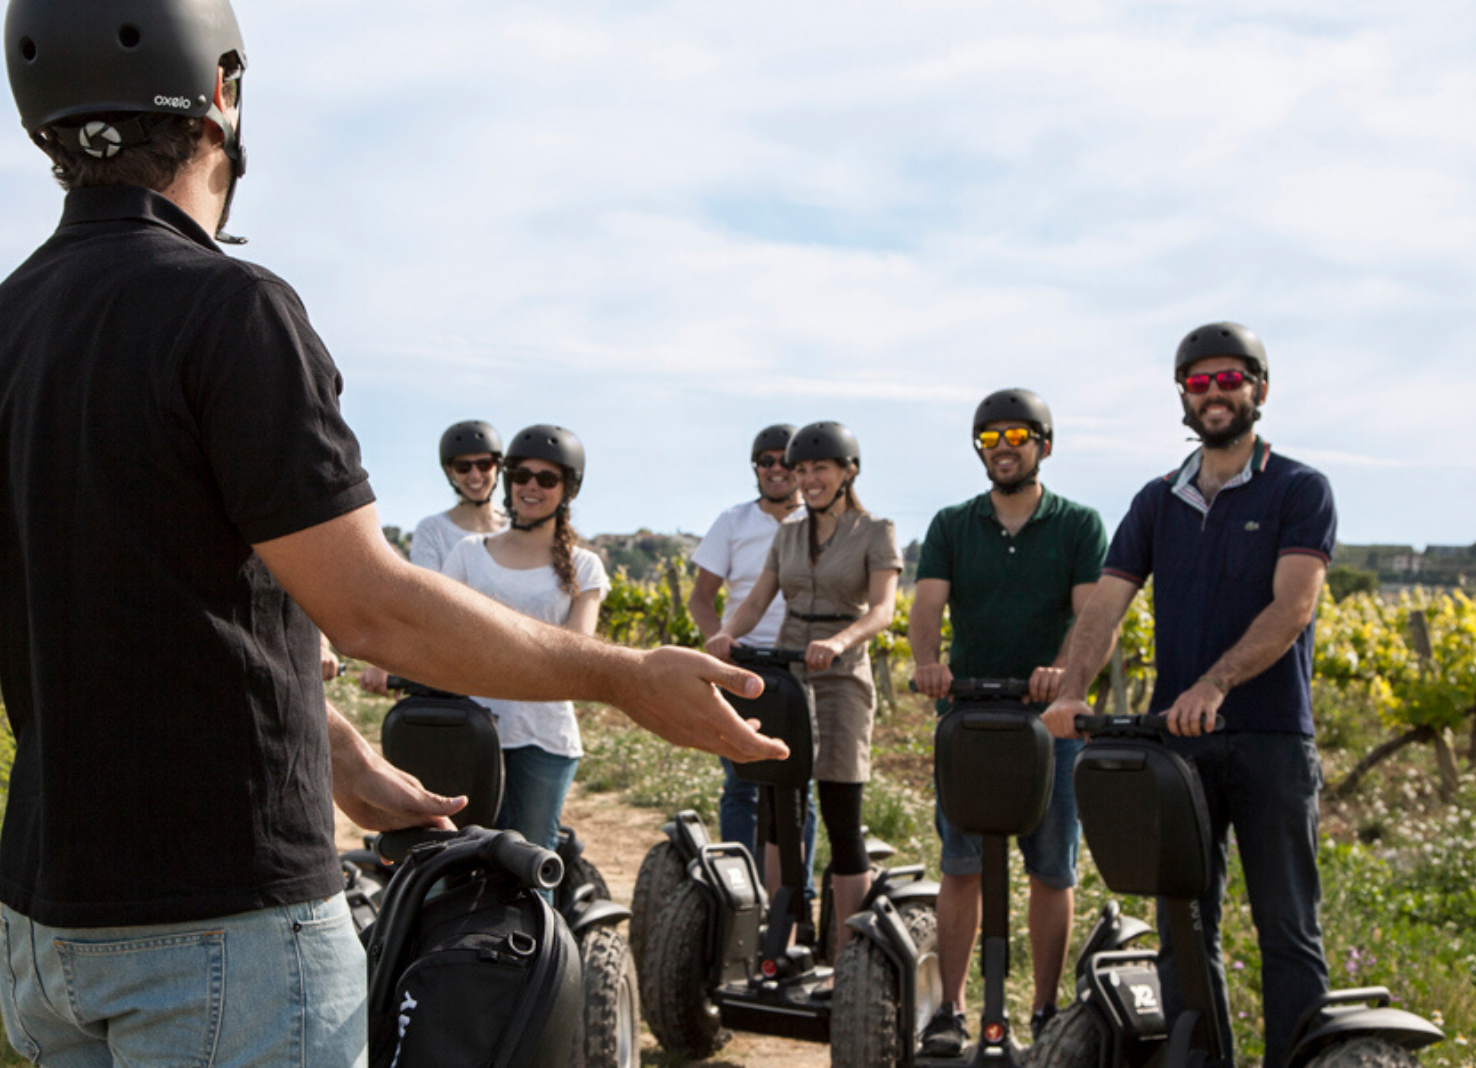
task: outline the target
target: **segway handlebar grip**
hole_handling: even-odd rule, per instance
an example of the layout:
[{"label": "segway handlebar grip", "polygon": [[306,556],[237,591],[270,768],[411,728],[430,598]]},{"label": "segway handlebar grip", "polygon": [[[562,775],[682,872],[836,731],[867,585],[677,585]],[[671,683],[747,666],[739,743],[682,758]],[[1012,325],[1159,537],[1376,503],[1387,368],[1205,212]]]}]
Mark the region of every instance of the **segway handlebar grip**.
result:
[{"label": "segway handlebar grip", "polygon": [[386,679],[386,690],[397,691],[407,695],[418,696],[453,697],[460,697],[464,695],[444,690],[397,675],[388,675]]},{"label": "segway handlebar grip", "polygon": [[[1073,722],[1078,733],[1091,734],[1142,732],[1154,732],[1164,736],[1169,734],[1167,715],[1159,713],[1145,713],[1129,715],[1077,715]],[[1223,717],[1215,715],[1211,733],[1224,730],[1225,722]]]},{"label": "segway handlebar grip", "polygon": [[[1026,698],[1029,694],[1029,680],[978,678],[955,678],[950,685],[949,692],[951,696],[961,698],[982,698],[1015,699]],[[910,679],[908,685],[911,692],[916,693],[920,692],[915,679]]]},{"label": "segway handlebar grip", "polygon": [[805,650],[754,647],[741,645],[734,645],[729,653],[735,663],[744,666],[756,666],[766,664],[782,664],[803,663],[805,659]]},{"label": "segway handlebar grip", "polygon": [[526,841],[520,833],[512,831],[490,834],[483,842],[480,851],[487,861],[504,869],[524,884],[534,889],[551,890],[557,887],[563,879],[564,866],[560,857],[554,852]]}]

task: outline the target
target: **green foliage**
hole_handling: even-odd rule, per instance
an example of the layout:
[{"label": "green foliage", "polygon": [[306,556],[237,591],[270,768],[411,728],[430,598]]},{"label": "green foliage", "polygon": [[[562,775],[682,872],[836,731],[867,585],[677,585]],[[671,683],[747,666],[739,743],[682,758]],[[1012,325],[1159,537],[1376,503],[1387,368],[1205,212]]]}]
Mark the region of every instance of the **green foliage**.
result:
[{"label": "green foliage", "polygon": [[623,567],[616,567],[610,574],[611,588],[600,607],[599,630],[605,637],[619,644],[645,648],[663,644],[671,644],[701,649],[704,641],[688,610],[682,588],[682,578],[691,569],[685,560],[667,560],[660,581],[633,579]]},{"label": "green foliage", "polygon": [[1341,602],[1353,593],[1364,593],[1377,594],[1379,585],[1378,572],[1343,564],[1335,564],[1328,569],[1326,577],[1327,584],[1332,597],[1336,601]]}]

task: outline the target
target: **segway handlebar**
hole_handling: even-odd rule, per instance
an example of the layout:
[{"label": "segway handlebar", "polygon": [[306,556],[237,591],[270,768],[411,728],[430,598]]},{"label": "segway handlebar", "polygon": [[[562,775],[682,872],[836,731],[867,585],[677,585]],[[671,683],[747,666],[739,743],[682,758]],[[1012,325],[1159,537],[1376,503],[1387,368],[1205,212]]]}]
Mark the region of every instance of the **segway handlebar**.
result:
[{"label": "segway handlebar", "polygon": [[[954,678],[949,688],[949,696],[962,699],[1023,699],[1029,696],[1029,680],[981,678]],[[914,693],[920,692],[914,678],[909,681],[909,690]]]},{"label": "segway handlebar", "polygon": [[456,831],[422,828],[382,833],[375,841],[374,850],[385,861],[393,864],[402,862],[415,850],[439,851],[453,847],[462,852],[473,847],[480,861],[506,872],[521,884],[534,889],[554,889],[562,881],[564,869],[562,859],[554,852],[526,841],[519,832],[488,830],[474,825]]},{"label": "segway handlebar", "polygon": [[[1074,725],[1078,733],[1096,735],[1113,735],[1153,733],[1160,735],[1169,735],[1167,715],[1159,713],[1144,713],[1129,715],[1079,715],[1074,718]],[[1225,725],[1223,717],[1216,715],[1210,732],[1222,731]]]},{"label": "segway handlebar", "polygon": [[759,666],[767,664],[787,665],[794,663],[803,663],[805,659],[805,650],[755,647],[740,645],[731,646],[730,655],[736,664],[744,666]]},{"label": "segway handlebar", "polygon": [[459,697],[463,695],[434,687],[397,675],[387,675],[385,689],[415,696]]}]

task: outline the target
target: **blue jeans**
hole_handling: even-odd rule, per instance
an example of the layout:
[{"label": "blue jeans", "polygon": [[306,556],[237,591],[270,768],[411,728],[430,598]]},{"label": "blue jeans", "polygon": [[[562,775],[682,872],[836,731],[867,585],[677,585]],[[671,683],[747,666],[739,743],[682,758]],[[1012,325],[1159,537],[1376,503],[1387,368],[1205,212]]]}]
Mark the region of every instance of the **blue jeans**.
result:
[{"label": "blue jeans", "polygon": [[[1018,838],[1027,873],[1049,887],[1060,890],[1070,889],[1076,885],[1080,835],[1073,781],[1074,762],[1084,743],[1079,739],[1054,739],[1054,771],[1051,797],[1041,823],[1029,834]],[[947,819],[940,804],[935,800],[935,826],[942,843],[941,869],[944,874],[958,876],[977,875],[982,872],[982,837],[958,831]],[[935,799],[937,792],[936,762],[934,772]]]},{"label": "blue jeans", "polygon": [[576,774],[579,758],[557,755],[531,745],[503,750],[505,784],[503,800],[496,823],[498,829],[517,831],[530,842],[551,850],[556,849],[562,806]]},{"label": "blue jeans", "polygon": [[113,1068],[114,1064],[220,1068],[362,1068],[366,1063],[366,961],[342,894],[326,899],[189,923],[111,928],[51,928],[0,905],[0,951],[8,968],[0,977],[0,1006],[8,1038],[19,1054],[52,1068]]},{"label": "blue jeans", "polygon": [[[756,859],[758,786],[739,777],[734,764],[729,759],[720,757],[725,775],[724,785],[719,801],[719,833],[722,841],[742,843]],[[816,896],[813,875],[817,817],[812,783],[807,792],[808,807],[803,834],[805,861],[805,895],[807,901],[813,901]]]},{"label": "blue jeans", "polygon": [[[1170,746],[1195,764],[1203,786],[1211,823],[1210,885],[1200,904],[1211,969],[1213,991],[1221,1017],[1223,1048],[1233,1050],[1220,929],[1221,905],[1227,881],[1229,833],[1233,827],[1261,953],[1266,1068],[1282,1068],[1295,1024],[1305,1007],[1329,987],[1319,922],[1320,884],[1317,861],[1321,769],[1314,740],[1298,734],[1246,732],[1171,739]],[[1163,908],[1158,909],[1161,946],[1159,967],[1167,1018],[1171,1021],[1182,1008],[1175,960]]]}]

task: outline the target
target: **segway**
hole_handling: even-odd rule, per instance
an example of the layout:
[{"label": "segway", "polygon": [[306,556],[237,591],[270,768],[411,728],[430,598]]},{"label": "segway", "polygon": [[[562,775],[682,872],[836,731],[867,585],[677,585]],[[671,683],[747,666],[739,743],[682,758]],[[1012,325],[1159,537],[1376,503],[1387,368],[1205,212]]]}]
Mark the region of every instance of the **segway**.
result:
[{"label": "segway", "polygon": [[[813,947],[791,944],[796,931],[808,922],[801,847],[804,793],[810,781],[816,746],[813,693],[787,666],[803,660],[803,652],[734,647],[733,659],[763,677],[766,689],[758,699],[733,701],[741,717],[759,719],[761,732],[787,742],[790,759],[738,765],[738,774],[760,786],[760,828],[768,825],[770,812],[779,842],[781,885],[772,903],[767,899],[754,860],[744,845],[712,842],[696,813],[682,812],[670,827],[670,840],[658,844],[642,866],[648,893],[659,876],[668,899],[653,919],[642,925],[639,968],[642,1006],[653,1034],[665,1049],[689,1058],[706,1058],[726,1042],[725,1028],[825,1043],[832,1038],[831,968],[817,963]],[[865,899],[862,916],[876,919],[856,926],[860,939],[885,941],[887,953],[936,975],[936,959],[924,932],[935,938],[936,883],[924,880],[921,864],[884,870]],[[678,879],[672,880],[672,861],[690,857]]]},{"label": "segway", "polygon": [[[837,986],[848,994],[837,1000],[832,1064],[842,1068],[882,1065],[997,1065],[1001,1068],[1021,1068],[1022,1050],[1011,1033],[1005,1001],[1005,983],[1009,968],[1009,838],[1031,833],[1045,814],[1050,800],[1054,769],[1054,742],[1037,715],[1024,705],[1029,683],[1016,680],[955,679],[950,688],[953,705],[937,724],[934,744],[939,801],[948,819],[959,831],[982,836],[983,935],[980,947],[980,966],[985,986],[978,1044],[953,1057],[924,1057],[917,1049],[917,1033],[927,1018],[914,1010],[918,998],[910,971],[883,959],[866,962],[871,946],[841,955]],[[877,1006],[899,1001],[900,1012],[877,1012]]]},{"label": "segway", "polygon": [[[561,862],[559,879],[549,887],[556,915],[573,936],[581,964],[583,1008],[577,1029],[581,1037],[571,1064],[577,1068],[635,1068],[639,1063],[639,995],[633,959],[619,925],[630,917],[630,911],[611,900],[607,886],[594,865],[582,856],[584,846],[570,828],[561,826],[557,854]],[[448,796],[467,795],[469,804],[452,818],[458,827],[492,825],[500,808],[504,788],[500,743],[493,714],[474,700],[391,675],[387,687],[405,694],[386,715],[382,730],[382,748],[387,761],[417,777],[429,789]],[[343,853],[347,897],[363,938],[378,912],[395,866],[384,860],[381,847]]]},{"label": "segway", "polygon": [[[1050,1022],[1032,1051],[1033,1068],[1190,1068],[1233,1061],[1233,1051],[1221,1048],[1222,1023],[1212,991],[1209,956],[1203,940],[1198,901],[1209,885],[1211,836],[1209,816],[1194,765],[1163,745],[1168,726],[1162,714],[1076,717],[1075,726],[1090,739],[1076,761],[1075,785],[1082,828],[1102,878],[1115,893],[1158,896],[1173,940],[1184,1009],[1171,1027],[1166,1026],[1154,953],[1143,950],[1101,950],[1096,930],[1078,962],[1077,1000]],[[1387,988],[1371,987],[1328,992],[1308,1007],[1296,1024],[1286,1068],[1410,1068],[1418,1063],[1413,1051],[1442,1040],[1444,1032],[1418,1015],[1391,1007]],[[1097,928],[1125,922],[1110,905]],[[1126,921],[1145,931],[1146,923]]]}]

